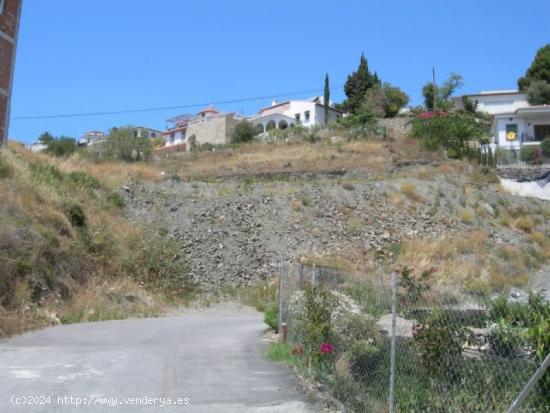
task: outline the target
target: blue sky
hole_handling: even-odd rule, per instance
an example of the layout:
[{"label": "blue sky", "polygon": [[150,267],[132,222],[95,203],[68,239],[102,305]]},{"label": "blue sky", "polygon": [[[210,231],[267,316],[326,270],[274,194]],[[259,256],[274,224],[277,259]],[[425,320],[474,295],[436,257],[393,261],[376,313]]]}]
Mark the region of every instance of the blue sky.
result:
[{"label": "blue sky", "polygon": [[[512,1],[508,0],[414,1],[397,0],[373,1],[278,0],[274,1],[244,0],[227,1],[141,0],[24,0],[12,102],[12,117],[122,110],[206,103],[316,89],[322,90],[325,71],[330,74],[333,101],[344,99],[342,87],[348,74],[356,69],[361,52],[365,53],[371,70],[376,70],[382,79],[400,87],[410,95],[413,104],[421,104],[421,87],[430,77],[434,65],[439,81],[455,70],[464,77],[463,93],[494,89],[516,88],[516,79],[523,74],[539,48],[550,41],[550,31],[544,22],[550,14],[550,0]],[[31,120],[11,119],[10,137],[25,142],[34,141],[41,132],[78,137],[86,130],[95,129],[108,131],[108,127],[131,124],[164,129],[165,119],[183,112],[197,112],[199,108],[101,116]],[[219,109],[251,114],[270,102],[270,98],[257,101],[218,105]]]}]

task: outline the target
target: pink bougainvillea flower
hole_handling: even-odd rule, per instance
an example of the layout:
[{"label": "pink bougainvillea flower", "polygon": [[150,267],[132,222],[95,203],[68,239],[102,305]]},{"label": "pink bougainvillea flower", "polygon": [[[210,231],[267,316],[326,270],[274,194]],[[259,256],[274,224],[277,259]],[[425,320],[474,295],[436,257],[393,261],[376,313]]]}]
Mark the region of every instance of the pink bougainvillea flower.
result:
[{"label": "pink bougainvillea flower", "polygon": [[320,345],[320,352],[324,354],[329,354],[333,352],[335,348],[335,346],[334,345],[330,343],[325,342]]}]

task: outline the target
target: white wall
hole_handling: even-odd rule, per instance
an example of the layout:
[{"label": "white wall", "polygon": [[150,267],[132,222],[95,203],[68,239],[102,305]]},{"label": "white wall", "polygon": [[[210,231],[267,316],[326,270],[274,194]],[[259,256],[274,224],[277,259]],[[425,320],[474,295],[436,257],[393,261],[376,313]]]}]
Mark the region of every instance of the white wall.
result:
[{"label": "white wall", "polygon": [[477,95],[468,97],[470,100],[478,102],[478,110],[484,112],[491,114],[513,113],[518,109],[528,107],[527,96],[525,93],[510,93],[512,94],[484,95]]},{"label": "white wall", "polygon": [[[171,132],[166,132],[162,135],[165,141],[165,146],[171,146],[181,144],[186,142],[186,135],[185,130],[179,130]],[[171,133],[174,133],[174,139],[175,140],[171,141],[171,136],[170,138]]]}]

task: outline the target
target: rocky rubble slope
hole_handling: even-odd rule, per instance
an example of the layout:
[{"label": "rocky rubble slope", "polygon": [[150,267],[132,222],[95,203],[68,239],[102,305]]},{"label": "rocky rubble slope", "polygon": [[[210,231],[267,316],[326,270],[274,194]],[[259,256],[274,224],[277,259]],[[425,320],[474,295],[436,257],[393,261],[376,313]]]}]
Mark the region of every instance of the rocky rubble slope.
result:
[{"label": "rocky rubble slope", "polygon": [[[483,227],[490,237],[500,242],[514,244],[522,242],[515,233],[506,228],[497,227],[494,222],[496,199],[507,196],[496,191],[496,185],[479,188],[468,195],[484,213],[465,223],[459,212],[467,203],[461,183],[453,182],[435,171],[427,180],[397,177],[386,180],[372,180],[367,173],[347,173],[340,176],[319,174],[293,174],[266,179],[250,178],[228,178],[222,181],[198,182],[184,182],[167,179],[159,183],[132,182],[124,187],[127,217],[132,221],[153,223],[164,229],[181,243],[186,255],[190,278],[204,286],[227,285],[246,285],[277,273],[280,260],[293,258],[305,254],[337,254],[350,249],[373,252],[382,259],[392,254],[392,246],[406,239],[417,238],[431,238],[473,227]],[[527,203],[531,201],[516,198],[514,202]]]}]

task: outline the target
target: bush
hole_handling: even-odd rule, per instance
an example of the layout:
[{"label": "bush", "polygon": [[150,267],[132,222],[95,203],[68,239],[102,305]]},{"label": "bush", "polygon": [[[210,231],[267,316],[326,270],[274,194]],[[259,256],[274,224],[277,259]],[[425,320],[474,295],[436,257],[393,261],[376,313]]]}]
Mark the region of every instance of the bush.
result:
[{"label": "bush", "polygon": [[1,152],[0,155],[0,179],[4,178],[8,178],[12,176],[13,176],[13,169],[12,167],[7,161],[2,154]]},{"label": "bush", "polygon": [[77,227],[82,228],[86,226],[86,217],[84,212],[81,206],[77,203],[73,203],[65,204],[64,210],[65,214],[73,226]]},{"label": "bush", "polygon": [[272,303],[268,305],[267,305],[265,310],[264,317],[264,322],[275,331],[278,331],[278,306],[276,303]]},{"label": "bush", "polygon": [[76,151],[78,147],[77,143],[75,139],[70,137],[62,136],[58,138],[50,141],[45,151],[45,152],[58,157],[64,156],[68,156]]},{"label": "bush", "polygon": [[424,364],[428,370],[436,372],[440,374],[458,366],[462,356],[462,345],[466,340],[468,336],[468,330],[450,316],[448,312],[440,310],[432,310],[424,323],[416,326],[413,333],[414,339]]},{"label": "bush", "polygon": [[243,120],[236,125],[231,138],[232,143],[242,143],[251,141],[258,133],[258,129],[253,125],[249,121]]},{"label": "bush", "polygon": [[412,136],[422,141],[425,147],[431,150],[436,150],[441,147],[451,150],[451,156],[458,158],[462,158],[466,142],[472,140],[482,140],[489,130],[489,123],[486,115],[459,111],[448,113],[434,113],[430,112],[416,118],[412,122]]},{"label": "bush", "polygon": [[546,137],[541,143],[541,147],[542,153],[546,156],[550,157],[550,137]]},{"label": "bush", "polygon": [[122,195],[121,195],[117,192],[111,191],[107,196],[107,201],[117,208],[123,208],[125,205],[125,201]]},{"label": "bush", "polygon": [[147,137],[134,137],[133,127],[124,127],[122,128],[112,128],[109,135],[105,141],[97,144],[93,145],[93,149],[98,151],[96,155],[105,158],[117,159],[127,162],[131,162],[146,161],[151,159],[152,153],[151,143]]},{"label": "bush", "polygon": [[522,216],[517,219],[515,223],[516,227],[527,233],[531,233],[535,226],[535,223],[531,217],[527,216]]},{"label": "bush", "polygon": [[522,161],[524,161],[529,164],[537,164],[541,163],[541,154],[540,149],[532,146],[523,146],[521,149],[520,153],[520,157]]}]

